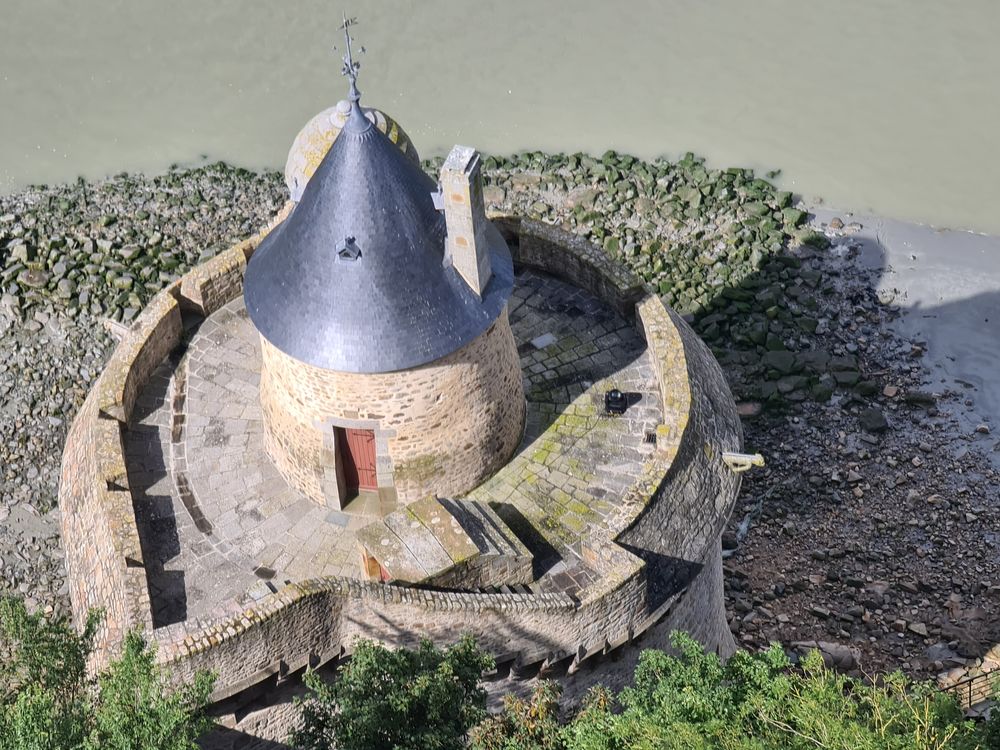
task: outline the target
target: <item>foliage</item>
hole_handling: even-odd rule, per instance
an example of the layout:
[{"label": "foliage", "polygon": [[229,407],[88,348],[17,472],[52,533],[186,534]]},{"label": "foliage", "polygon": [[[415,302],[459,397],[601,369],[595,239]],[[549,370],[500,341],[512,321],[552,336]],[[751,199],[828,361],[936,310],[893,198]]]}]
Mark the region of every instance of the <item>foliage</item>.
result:
[{"label": "foliage", "polygon": [[154,664],[154,652],[137,633],[127,635],[123,654],[94,681],[87,677],[86,665],[100,620],[100,613],[92,612],[80,634],[63,618],[49,618],[39,613],[29,614],[20,599],[0,598],[0,750],[194,750],[196,737],[211,725],[203,716],[214,679],[205,672],[197,675],[193,683],[174,692],[168,688],[165,677]]},{"label": "foliage", "polygon": [[160,750],[196,750],[195,739],[211,728],[213,722],[202,714],[213,688],[214,678],[204,671],[196,675],[192,683],[172,692],[163,693],[167,678],[154,663],[155,653],[137,633],[129,633],[126,638],[123,655],[99,677],[99,699],[93,715],[93,729],[86,745],[87,750],[130,750],[134,748],[156,748]]},{"label": "foliage", "polygon": [[504,712],[487,719],[472,731],[472,746],[480,750],[532,750],[536,748],[548,750],[562,747],[561,730],[558,720],[559,700],[561,688],[556,682],[542,681],[534,689],[528,701],[511,694],[504,696]]},{"label": "foliage", "polygon": [[41,613],[29,614],[21,600],[3,597],[0,601],[0,750],[42,750],[46,748],[78,748],[83,746],[87,733],[87,721],[90,698],[87,690],[86,663],[100,619],[96,612],[90,615],[80,635],[63,619],[46,619]]},{"label": "foliage", "polygon": [[966,720],[953,698],[936,691],[931,684],[911,684],[898,672],[873,685],[826,669],[818,652],[813,652],[794,670],[777,644],[759,655],[740,651],[724,664],[715,654],[707,653],[690,637],[675,633],[671,638],[676,655],[650,650],[641,655],[631,687],[622,691],[616,702],[605,689],[593,691],[573,720],[561,728],[556,725],[558,691],[537,691],[529,703],[508,698],[505,715],[490,718],[473,732],[473,750],[841,750],[985,750],[1000,746],[1000,716],[984,726]]},{"label": "foliage", "polygon": [[315,672],[307,672],[304,679],[312,695],[299,703],[303,722],[292,734],[291,743],[304,750],[326,750],[333,748],[376,750],[459,750],[465,747],[465,734],[485,717],[485,692],[478,684],[483,672],[493,668],[493,660],[478,648],[471,636],[442,651],[425,639],[416,650],[391,650],[371,641],[360,641],[349,662],[333,682],[326,682]]}]

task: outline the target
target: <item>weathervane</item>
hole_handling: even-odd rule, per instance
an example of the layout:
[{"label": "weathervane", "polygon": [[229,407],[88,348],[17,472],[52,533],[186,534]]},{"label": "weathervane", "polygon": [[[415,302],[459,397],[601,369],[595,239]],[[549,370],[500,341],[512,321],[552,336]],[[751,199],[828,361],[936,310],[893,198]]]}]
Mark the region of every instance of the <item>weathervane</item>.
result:
[{"label": "weathervane", "polygon": [[[349,18],[344,13],[343,18],[343,22],[340,28],[344,31],[346,46],[346,52],[343,56],[343,61],[342,74],[348,78],[350,83],[350,90],[349,97],[352,102],[357,102],[360,98],[360,93],[357,89],[356,82],[358,72],[360,68],[360,62],[353,60],[351,43],[352,38],[348,29],[352,26],[357,25],[358,21],[355,17]],[[363,46],[359,49],[361,54],[365,53],[365,48]]]}]

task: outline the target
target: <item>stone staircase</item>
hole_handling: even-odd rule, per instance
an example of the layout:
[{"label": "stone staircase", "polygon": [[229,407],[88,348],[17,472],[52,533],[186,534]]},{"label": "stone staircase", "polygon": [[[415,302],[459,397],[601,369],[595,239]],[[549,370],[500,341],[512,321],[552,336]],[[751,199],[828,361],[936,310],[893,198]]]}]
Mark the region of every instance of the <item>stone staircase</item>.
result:
[{"label": "stone staircase", "polygon": [[430,497],[406,506],[357,532],[358,541],[364,552],[368,577],[389,581],[463,590],[477,590],[494,587],[499,588],[527,584],[532,581],[532,554],[492,507],[482,502],[453,500]]}]

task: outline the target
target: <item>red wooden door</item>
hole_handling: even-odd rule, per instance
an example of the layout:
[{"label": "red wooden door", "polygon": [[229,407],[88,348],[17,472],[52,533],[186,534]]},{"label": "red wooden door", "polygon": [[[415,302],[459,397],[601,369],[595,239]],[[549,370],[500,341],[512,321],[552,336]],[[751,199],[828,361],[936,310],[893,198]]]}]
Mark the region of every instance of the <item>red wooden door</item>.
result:
[{"label": "red wooden door", "polygon": [[375,440],[373,431],[347,428],[337,428],[337,435],[341,456],[343,460],[344,478],[348,490],[358,489],[365,490],[377,489],[377,484],[375,454]]}]

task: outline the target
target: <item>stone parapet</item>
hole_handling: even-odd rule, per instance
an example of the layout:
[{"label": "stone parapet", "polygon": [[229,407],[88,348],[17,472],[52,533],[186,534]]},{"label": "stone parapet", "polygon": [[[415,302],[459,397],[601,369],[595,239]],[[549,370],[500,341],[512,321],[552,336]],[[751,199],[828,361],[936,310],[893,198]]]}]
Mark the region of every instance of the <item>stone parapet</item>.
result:
[{"label": "stone parapet", "polygon": [[[147,385],[154,370],[180,344],[183,330],[181,309],[199,311],[217,305],[224,296],[240,293],[245,260],[267,232],[287,216],[293,205],[289,202],[265,231],[223,253],[220,261],[203,264],[159,292],[144,309],[115,349],[72,424],[64,449],[59,492],[61,528],[74,622],[81,628],[91,610],[103,610],[103,617],[96,636],[92,667],[99,668],[117,653],[126,633],[136,629],[150,635],[153,631],[149,592],[121,433],[129,427],[138,393]],[[242,256],[243,266],[233,260]]]},{"label": "stone parapet", "polygon": [[251,238],[237,244],[222,252],[188,272],[180,281],[180,298],[182,307],[207,317],[242,293],[244,275],[247,263],[262,239],[275,227],[287,218],[296,204],[289,201],[281,209],[266,229]]},{"label": "stone parapet", "polygon": [[102,607],[109,613],[97,647],[110,654],[130,627],[150,631],[159,645],[159,660],[180,680],[203,668],[218,672],[216,699],[231,696],[274,675],[343,655],[360,636],[410,646],[422,635],[444,644],[469,631],[500,659],[525,664],[572,659],[574,663],[625,644],[656,622],[678,623],[711,647],[727,653],[733,646],[722,609],[720,533],[736,499],[740,480],[722,462],[722,450],[739,450],[742,434],[731,395],[714,358],[691,329],[633,276],[583,239],[546,225],[507,218],[497,222],[508,235],[516,262],[558,275],[591,292],[635,321],[646,337],[662,392],[664,423],[656,435],[658,449],[644,468],[643,479],[619,501],[620,516],[580,542],[581,555],[600,575],[575,598],[562,594],[430,590],[335,578],[316,579],[288,585],[241,610],[232,605],[206,620],[188,621],[152,631],[142,564],[121,444],[121,429],[127,429],[135,397],[157,364],[181,341],[181,309],[207,314],[239,293],[245,263],[260,237],[230,249],[216,261],[203,264],[154,299],[115,354],[74,424],[67,443],[60,496],[74,615],[80,622],[90,607]]},{"label": "stone parapet", "polygon": [[140,390],[147,383],[152,372],[179,343],[182,331],[180,307],[176,298],[177,288],[175,283],[156,295],[120,342],[106,365],[96,389],[98,394],[99,412],[102,417],[115,419],[126,425],[130,422],[134,404]]},{"label": "stone parapet", "polygon": [[104,614],[95,638],[94,666],[101,666],[116,652],[125,634],[134,628],[147,632],[152,630],[149,596],[130,492],[128,488],[121,438],[121,425],[117,420],[100,418],[97,409],[98,391],[94,390],[86,401],[69,433],[63,458],[60,492],[61,530],[69,583],[69,594],[76,625],[82,626],[90,610],[101,609]]},{"label": "stone parapet", "polygon": [[[739,480],[721,461],[721,450],[738,450],[742,437],[733,402],[717,364],[689,327],[626,272],[598,282],[592,277],[610,264],[597,248],[587,245],[579,263],[566,262],[514,237],[515,258],[526,243],[532,256],[531,266],[543,268],[610,297],[604,301],[619,307],[632,304],[637,322],[647,340],[664,398],[664,424],[657,432],[658,449],[640,481],[620,503],[621,516],[600,534],[582,541],[583,557],[600,575],[574,599],[564,595],[526,593],[504,594],[414,589],[388,584],[329,578],[289,585],[252,608],[191,632],[175,625],[162,641],[162,658],[187,678],[199,667],[220,670],[219,699],[278,671],[319,663],[349,652],[354,638],[373,638],[395,645],[413,645],[421,635],[444,644],[469,631],[500,660],[525,665],[570,658],[577,662],[628,643],[656,623],[674,622],[724,654],[735,648],[726,623],[722,595],[720,533],[737,495]],[[559,232],[541,225],[531,230],[553,244],[563,239]],[[584,245],[575,237],[568,255]],[[277,622],[254,632],[261,622]]]},{"label": "stone parapet", "polygon": [[612,260],[607,254],[584,238],[549,224],[522,218],[503,215],[490,215],[491,220],[508,242],[515,265],[531,267],[562,278],[598,297],[624,317],[630,319],[635,313],[635,304],[647,293],[642,281],[625,266]]},{"label": "stone parapet", "polygon": [[672,462],[680,445],[680,439],[686,429],[691,410],[691,391],[684,343],[679,330],[668,309],[657,296],[649,294],[639,302],[636,309],[640,328],[653,355],[652,360],[660,386],[664,415],[663,423],[658,427],[656,438],[658,451],[668,463]]},{"label": "stone parapet", "polygon": [[441,643],[455,642],[463,633],[474,632],[480,645],[495,655],[501,663],[513,661],[529,664],[603,652],[610,636],[631,637],[630,627],[637,621],[636,614],[646,609],[639,578],[619,583],[606,595],[581,603],[562,593],[533,594],[430,591],[340,578],[324,578],[288,585],[250,609],[197,629],[188,630],[173,626],[161,632],[159,658],[179,680],[188,679],[199,669],[212,669],[218,674],[217,701],[280,670],[318,664],[349,653],[357,638],[371,638],[398,646],[415,646],[422,637]]}]

